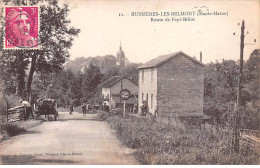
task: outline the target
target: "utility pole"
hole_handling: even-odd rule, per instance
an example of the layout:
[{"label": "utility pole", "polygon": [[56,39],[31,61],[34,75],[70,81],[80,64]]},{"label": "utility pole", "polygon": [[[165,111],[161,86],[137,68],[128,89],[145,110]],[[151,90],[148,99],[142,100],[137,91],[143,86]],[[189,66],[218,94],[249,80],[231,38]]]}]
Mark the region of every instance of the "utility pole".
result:
[{"label": "utility pole", "polygon": [[244,36],[245,24],[243,19],[241,27],[241,35],[240,40],[241,38],[240,47],[240,67],[239,71],[238,86],[237,102],[237,105],[238,107],[241,106],[241,95],[242,85],[243,69],[243,59],[244,43],[244,38],[245,34]]},{"label": "utility pole", "polygon": [[242,85],[243,77],[243,58],[244,44],[244,40],[245,34],[244,36],[245,24],[243,19],[242,22],[241,28],[240,47],[240,63],[239,72],[238,85],[237,102],[235,118],[235,137],[234,148],[235,152],[239,152],[239,143],[240,129],[239,131],[240,125],[240,116],[241,98]]},{"label": "utility pole", "polygon": [[[120,84],[121,86],[120,93],[122,90],[123,84],[122,83],[122,79]],[[122,107],[121,102],[121,97],[120,100],[120,106],[119,104],[120,108],[119,106],[120,109]],[[121,42],[120,43],[121,45]]]}]

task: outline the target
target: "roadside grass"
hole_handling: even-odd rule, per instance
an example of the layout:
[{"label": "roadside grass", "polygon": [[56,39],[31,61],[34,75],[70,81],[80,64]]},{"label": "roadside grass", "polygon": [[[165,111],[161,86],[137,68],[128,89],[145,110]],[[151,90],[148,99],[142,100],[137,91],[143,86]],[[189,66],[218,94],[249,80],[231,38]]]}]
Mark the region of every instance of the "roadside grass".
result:
[{"label": "roadside grass", "polygon": [[28,121],[16,122],[2,123],[0,128],[1,130],[1,141],[4,140],[8,139],[13,136],[20,135],[18,134],[24,133],[30,128],[35,127],[39,125],[44,121],[40,120],[26,120]]},{"label": "roadside grass", "polygon": [[108,120],[106,119],[112,115],[108,113],[101,110],[97,110],[96,113],[99,115],[97,117],[102,121]]},{"label": "roadside grass", "polygon": [[227,133],[223,132],[216,132],[207,128],[197,129],[192,127],[188,127],[176,121],[174,124],[167,124],[146,118],[141,118],[133,116],[129,116],[128,118],[123,118],[119,116],[112,116],[107,113],[101,112],[99,115],[108,122],[111,128],[115,130],[118,137],[123,144],[131,148],[136,149],[135,156],[138,161],[142,164],[152,164],[175,165],[193,164],[196,165],[205,165],[209,164],[213,165],[218,164],[223,165],[254,164],[259,164],[259,153],[251,147],[247,145],[241,145],[240,154],[231,153],[229,137]]}]

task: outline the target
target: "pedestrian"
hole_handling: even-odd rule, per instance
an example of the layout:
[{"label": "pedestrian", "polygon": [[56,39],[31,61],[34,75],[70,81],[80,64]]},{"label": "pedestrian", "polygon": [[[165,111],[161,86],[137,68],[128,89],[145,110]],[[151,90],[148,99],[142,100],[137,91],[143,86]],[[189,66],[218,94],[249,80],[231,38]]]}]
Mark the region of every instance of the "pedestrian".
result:
[{"label": "pedestrian", "polygon": [[89,111],[90,109],[90,105],[87,101],[86,103],[86,111]]},{"label": "pedestrian", "polygon": [[133,106],[133,113],[136,114],[138,110],[138,106],[136,102],[135,102]]},{"label": "pedestrian", "polygon": [[148,112],[148,105],[147,101],[143,101],[143,105],[139,108],[141,108],[141,115],[145,117],[146,117],[146,115]]},{"label": "pedestrian", "polygon": [[33,113],[32,108],[29,102],[21,99],[20,102],[20,104],[21,102],[24,107],[25,107],[25,111],[24,120],[27,120],[28,119],[30,114],[31,114],[31,115],[34,120],[34,116]]},{"label": "pedestrian", "polygon": [[73,106],[72,102],[69,106],[70,114],[72,114],[73,110]]},{"label": "pedestrian", "polygon": [[86,115],[86,103],[84,102],[83,101],[82,106],[83,115]]},{"label": "pedestrian", "polygon": [[104,109],[102,109],[106,112],[109,112],[109,106],[106,105],[106,103],[104,103]]}]

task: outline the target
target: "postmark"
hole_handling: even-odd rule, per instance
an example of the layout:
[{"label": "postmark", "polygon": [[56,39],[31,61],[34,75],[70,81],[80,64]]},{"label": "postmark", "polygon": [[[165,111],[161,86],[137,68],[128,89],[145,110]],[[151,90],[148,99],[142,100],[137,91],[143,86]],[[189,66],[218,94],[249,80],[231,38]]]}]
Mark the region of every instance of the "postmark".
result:
[{"label": "postmark", "polygon": [[40,25],[39,18],[40,17],[39,12],[39,7],[35,6],[32,6],[28,7],[5,7],[4,14],[5,18],[4,23],[5,21],[5,25],[4,44],[4,49],[40,49],[39,40],[39,29]]}]

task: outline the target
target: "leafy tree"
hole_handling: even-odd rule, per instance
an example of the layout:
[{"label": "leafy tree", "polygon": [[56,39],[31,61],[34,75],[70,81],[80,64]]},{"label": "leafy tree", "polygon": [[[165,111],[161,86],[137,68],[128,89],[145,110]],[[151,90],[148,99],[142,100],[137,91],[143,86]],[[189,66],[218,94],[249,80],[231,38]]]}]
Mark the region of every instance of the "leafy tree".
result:
[{"label": "leafy tree", "polygon": [[[232,60],[224,60],[221,62],[209,63],[205,70],[204,93],[204,113],[215,118],[215,121],[220,124],[225,124],[230,119],[231,113],[234,113],[234,108],[236,101],[237,97],[238,77],[238,72],[239,68],[238,63]],[[259,105],[256,103],[260,101],[259,100],[260,87],[259,82],[259,61],[260,50],[254,50],[250,56],[249,60],[245,62],[245,65],[243,71],[243,81],[242,98],[241,117],[242,117],[241,121],[242,127],[247,128],[253,129],[258,128],[260,119],[259,118]]]},{"label": "leafy tree", "polygon": [[[22,51],[18,50],[9,50],[8,52],[4,53],[3,49],[3,45],[0,45],[0,78],[2,82],[2,87],[3,85],[2,91],[6,94],[16,94],[20,96],[24,96],[25,92],[24,93],[25,87],[25,78],[26,74],[25,72],[27,68],[29,61],[29,60],[25,55],[24,56]],[[1,33],[0,37],[0,41],[3,41],[3,34]],[[3,32],[3,26],[0,30],[0,32]],[[1,14],[0,18],[2,18]]]},{"label": "leafy tree", "polygon": [[102,81],[104,82],[105,81],[113,77],[114,76],[119,76],[120,75],[119,71],[119,67],[116,66],[109,69],[109,70],[104,72],[103,75]]},{"label": "leafy tree", "polygon": [[89,98],[94,95],[97,90],[96,90],[98,86],[101,82],[103,76],[98,66],[94,66],[96,65],[92,64],[92,62],[88,68],[87,67],[84,74],[83,75],[82,82],[83,86],[82,89],[86,98]]},{"label": "leafy tree", "polygon": [[62,70],[60,71],[55,73],[47,74],[37,74],[36,73],[34,82],[32,86],[34,91],[33,94],[33,99],[36,99],[44,96],[45,97],[56,99],[59,106],[66,106],[73,101],[78,98],[76,94],[81,91],[76,90],[79,84],[77,84],[77,76],[72,73],[71,70]]},{"label": "leafy tree", "polygon": [[251,95],[252,100],[255,102],[260,99],[260,82],[259,84],[260,70],[259,66],[260,64],[260,49],[255,49],[251,54],[248,61],[246,62],[245,67],[245,73],[244,71],[245,76],[244,78],[246,82],[245,89],[249,91]]},{"label": "leafy tree", "polygon": [[138,83],[138,72],[139,72],[138,68],[140,65],[141,64],[132,63],[130,64],[126,67],[126,68],[122,70],[121,74],[131,79],[135,82]]},{"label": "leafy tree", "polygon": [[242,127],[244,128],[255,129],[259,129],[260,127],[260,84],[259,80],[260,74],[260,66],[259,68],[260,62],[260,49],[255,49],[251,54],[248,61],[245,64],[245,70],[244,75],[245,73],[245,84],[243,90],[247,92],[247,97],[243,96],[245,97],[243,98],[247,100],[244,106],[244,110],[242,114]]},{"label": "leafy tree", "polygon": [[223,60],[221,63],[217,62],[208,64],[206,69],[205,70],[205,82],[204,87],[205,85],[204,94],[205,103],[204,108],[204,112],[208,115],[213,116],[216,118],[217,122],[223,121],[223,116],[228,109],[233,105],[236,100],[236,89],[237,85],[238,67],[235,62],[236,61],[228,60]]}]

